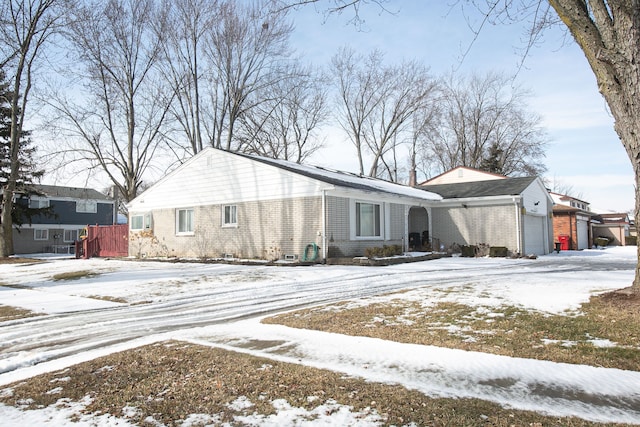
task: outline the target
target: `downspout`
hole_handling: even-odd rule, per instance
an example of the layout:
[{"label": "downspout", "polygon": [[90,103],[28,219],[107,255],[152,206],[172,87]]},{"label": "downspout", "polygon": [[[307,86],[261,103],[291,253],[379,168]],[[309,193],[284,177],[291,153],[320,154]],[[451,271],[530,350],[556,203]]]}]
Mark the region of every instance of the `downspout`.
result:
[{"label": "downspout", "polygon": [[324,188],[322,191],[322,248],[323,264],[326,264],[327,254],[328,253],[327,248],[327,237],[326,239],[327,231],[327,219],[326,221],[327,214],[326,210],[327,206],[326,201],[326,191]]},{"label": "downspout", "polygon": [[511,200],[513,200],[515,208],[515,212],[516,216],[515,218],[516,222],[517,252],[518,254],[522,255],[522,235],[521,216],[519,200],[515,197]]}]

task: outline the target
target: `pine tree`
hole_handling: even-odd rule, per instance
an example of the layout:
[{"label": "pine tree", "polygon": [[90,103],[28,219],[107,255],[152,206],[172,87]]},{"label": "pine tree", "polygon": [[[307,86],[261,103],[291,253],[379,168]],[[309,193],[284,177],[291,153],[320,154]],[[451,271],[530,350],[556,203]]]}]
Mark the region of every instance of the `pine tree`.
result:
[{"label": "pine tree", "polygon": [[[33,160],[36,151],[28,131],[22,131],[19,150],[19,174],[16,184],[16,190],[15,195],[18,202],[13,204],[12,219],[14,225],[20,226],[27,222],[35,215],[45,213],[46,209],[33,209],[29,207],[28,198],[33,195],[39,195],[34,185],[44,175],[44,170],[39,169]],[[0,68],[0,188],[4,187],[9,180],[11,168],[10,149],[11,121],[11,106],[10,102],[12,95],[9,84],[6,80],[4,72]]]},{"label": "pine tree", "polygon": [[482,159],[479,169],[488,172],[497,174],[504,175],[503,156],[504,152],[499,146],[495,143],[491,145],[485,158]]}]

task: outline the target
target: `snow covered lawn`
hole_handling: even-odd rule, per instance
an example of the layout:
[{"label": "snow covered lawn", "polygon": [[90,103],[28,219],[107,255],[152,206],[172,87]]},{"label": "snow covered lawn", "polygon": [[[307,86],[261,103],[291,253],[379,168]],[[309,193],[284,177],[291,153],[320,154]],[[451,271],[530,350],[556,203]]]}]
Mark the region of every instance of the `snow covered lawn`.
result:
[{"label": "snow covered lawn", "polygon": [[[455,303],[488,311],[506,306],[554,315],[577,309],[594,294],[630,286],[635,268],[635,247],[553,254],[534,260],[476,259],[454,258],[377,268],[334,266],[296,267],[238,266],[215,264],[142,262],[107,260],[57,260],[31,265],[10,264],[0,265],[0,286],[0,304],[29,309],[44,316],[0,323],[0,385],[63,369],[85,361],[150,344],[175,340],[236,351],[277,361],[326,369],[366,380],[403,386],[431,397],[481,398],[510,408],[531,410],[555,416],[576,416],[590,421],[640,423],[640,372],[527,359],[301,329],[259,323],[262,317],[299,308],[350,301],[340,309],[401,301],[427,309],[443,303]],[[10,406],[0,406],[0,417],[5,425],[46,424],[65,425],[68,415],[89,402],[74,401],[25,412]],[[284,402],[273,401],[274,412],[289,415],[276,422],[267,418],[236,420],[248,424],[295,425],[328,423],[327,419]],[[325,411],[344,415],[348,425],[380,425],[382,414],[349,409],[325,397],[315,405]],[[115,421],[104,413],[81,419],[88,425],[110,425],[136,418],[125,416]],[[89,270],[93,275],[70,281],[53,281],[53,274]],[[192,422],[218,424],[213,414],[193,414]],[[12,388],[5,388],[0,397],[11,397]],[[235,404],[249,404],[239,395]],[[63,383],[48,390],[55,394]]]}]

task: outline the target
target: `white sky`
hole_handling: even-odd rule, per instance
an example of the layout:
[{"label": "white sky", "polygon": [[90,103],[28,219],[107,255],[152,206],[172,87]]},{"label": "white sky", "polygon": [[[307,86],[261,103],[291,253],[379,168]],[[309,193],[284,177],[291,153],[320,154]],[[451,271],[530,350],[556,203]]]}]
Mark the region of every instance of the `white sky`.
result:
[{"label": "white sky", "polygon": [[[0,287],[0,302],[50,315],[1,324],[0,341],[5,344],[0,355],[0,395],[13,392],[6,385],[41,373],[61,370],[81,362],[142,345],[174,339],[243,352],[275,360],[328,369],[372,381],[399,384],[432,396],[483,398],[513,408],[534,410],[556,416],[575,416],[592,421],[640,423],[640,372],[558,363],[372,339],[260,324],[263,313],[320,301],[348,299],[347,307],[394,300],[417,302],[427,309],[438,302],[454,301],[474,307],[484,313],[500,312],[500,306],[513,306],[552,314],[576,310],[594,294],[628,286],[633,279],[636,260],[635,246],[545,255],[535,260],[452,258],[377,268],[350,266],[281,267],[153,262],[136,262],[101,259],[81,260],[54,259],[49,263],[28,265],[0,264],[1,280],[18,288]],[[127,419],[79,412],[89,403],[86,399],[76,403],[65,401],[58,405],[27,412],[0,404],[2,427],[27,425],[94,426],[130,425]],[[366,427],[379,425],[376,413],[358,414],[339,404],[327,409],[317,421],[306,421],[304,409],[293,408],[281,401],[272,401],[277,413],[267,417],[255,415],[243,421],[253,425],[358,425]],[[52,281],[52,274],[88,269],[97,275],[70,281]],[[128,305],[90,298],[97,295],[123,298],[134,304]],[[189,419],[215,423],[215,414],[195,414]],[[595,346],[616,346],[602,337],[592,337]],[[238,396],[237,407],[252,404],[246,398]],[[68,372],[49,391],[54,394]],[[68,421],[75,413],[81,424]]]},{"label": "white sky", "polygon": [[[634,207],[634,182],[631,164],[613,128],[613,121],[597,88],[594,77],[583,54],[571,39],[559,29],[547,30],[543,43],[533,48],[517,78],[517,84],[531,91],[530,108],[541,116],[550,138],[545,162],[548,168],[547,178],[573,187],[578,196],[591,203],[593,209],[602,210],[628,211]],[[514,74],[522,57],[521,51],[527,24],[494,26],[486,26],[462,62],[462,54],[472,43],[473,33],[467,26],[459,7],[448,8],[447,2],[409,0],[403,1],[392,0],[387,7],[398,14],[381,13],[376,5],[368,5],[361,10],[365,23],[363,30],[358,31],[348,24],[351,12],[329,18],[326,22],[312,5],[291,14],[295,24],[294,46],[310,61],[325,65],[340,46],[348,45],[360,52],[367,53],[376,48],[386,52],[388,60],[419,59],[429,66],[433,74],[440,75],[457,67],[461,73],[476,70],[480,72],[496,71]],[[339,131],[333,131],[328,138],[329,148],[312,158],[316,163],[350,171],[357,171],[354,149]],[[478,16],[470,9],[467,15],[476,20]]]}]

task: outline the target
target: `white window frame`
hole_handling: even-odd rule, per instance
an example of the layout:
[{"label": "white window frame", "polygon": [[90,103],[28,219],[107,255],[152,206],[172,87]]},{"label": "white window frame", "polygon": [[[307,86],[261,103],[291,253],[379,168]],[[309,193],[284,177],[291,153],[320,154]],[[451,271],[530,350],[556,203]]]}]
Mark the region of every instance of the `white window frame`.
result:
[{"label": "white window frame", "polygon": [[[47,229],[43,229],[38,228],[34,229],[34,240],[43,241],[49,240],[49,230]],[[38,233],[42,233],[44,234],[44,238],[42,235],[39,237],[38,238]]]},{"label": "white window frame", "polygon": [[[386,211],[385,204],[381,202],[376,202],[364,200],[354,200],[352,199],[350,204],[351,206],[350,212],[351,226],[350,234],[352,240],[382,240],[386,239],[385,229],[387,228],[386,219]],[[368,235],[361,235],[361,231],[358,226],[362,224],[359,220],[359,215],[362,211],[363,205],[370,205],[374,207],[373,216],[374,214],[374,234],[377,227],[378,234]],[[375,221],[376,209],[377,207],[377,221]]]},{"label": "white window frame", "polygon": [[48,208],[50,207],[50,203],[49,199],[37,198],[30,198],[29,201],[29,208],[34,209],[39,209]]},{"label": "white window frame", "polygon": [[76,213],[97,213],[97,206],[98,204],[96,200],[92,200],[86,199],[84,200],[77,200],[76,203]]},{"label": "white window frame", "polygon": [[[129,227],[131,231],[135,231],[150,230],[152,229],[152,215],[149,211],[148,213],[132,214],[130,220],[130,225]],[[134,226],[134,219],[138,219],[138,217],[140,222],[139,227]]]},{"label": "white window frame", "polygon": [[[237,214],[237,205],[223,205],[222,212],[222,227],[233,228],[238,227]],[[229,218],[228,222],[227,210],[229,211]]]},{"label": "white window frame", "polygon": [[[175,213],[176,229],[176,235],[194,235],[195,231],[195,214],[193,208],[182,208],[180,209],[176,209]],[[185,228],[181,230],[180,217],[182,212],[186,213],[190,218],[187,218],[188,222]]]},{"label": "white window frame", "polygon": [[[63,242],[67,242],[68,243],[73,242],[79,240],[79,237],[82,230],[72,229],[67,229],[63,230]],[[67,233],[74,233],[75,231],[75,238],[69,239],[67,237]]]},{"label": "white window frame", "polygon": [[[137,214],[135,215],[131,215],[130,226],[130,230],[135,231],[142,231],[144,228],[144,215],[142,214]],[[138,227],[134,226],[134,225],[138,218],[139,218],[140,226]]]}]

